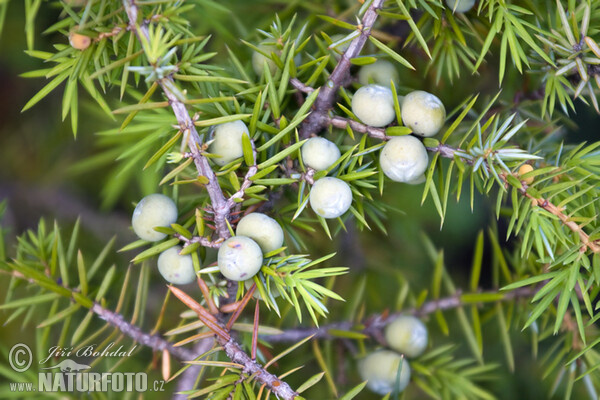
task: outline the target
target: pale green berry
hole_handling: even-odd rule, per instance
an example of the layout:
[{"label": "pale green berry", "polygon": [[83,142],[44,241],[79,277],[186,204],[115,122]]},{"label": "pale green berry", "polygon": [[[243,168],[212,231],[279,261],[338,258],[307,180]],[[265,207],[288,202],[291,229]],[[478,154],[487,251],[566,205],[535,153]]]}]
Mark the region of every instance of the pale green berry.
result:
[{"label": "pale green berry", "polygon": [[[372,391],[380,395],[384,395],[392,392],[399,393],[405,390],[410,380],[411,372],[409,363],[400,355],[392,351],[386,350],[380,350],[370,354],[359,362],[359,371],[363,380],[367,380],[367,387]],[[397,379],[399,369],[400,371],[399,379]]]},{"label": "pale green berry", "polygon": [[[275,74],[277,67],[276,63],[269,57],[267,57],[260,52],[254,51],[252,55],[252,66],[255,72],[258,76],[262,76],[264,72],[264,63],[267,63],[269,69],[272,75]],[[261,44],[257,47],[265,53],[270,55],[272,53],[279,54],[280,52],[276,45],[268,44]]]},{"label": "pale green berry", "polygon": [[179,246],[174,246],[164,251],[159,255],[157,264],[158,266],[158,270],[165,280],[171,283],[180,285],[187,284],[194,282],[196,278],[196,274],[194,269],[191,255],[180,255],[182,248]]},{"label": "pale green berry", "polygon": [[333,142],[321,137],[314,137],[305,142],[302,147],[302,159],[305,165],[318,171],[327,169],[339,159],[341,155],[339,148]]},{"label": "pale green berry", "polygon": [[413,91],[405,96],[402,102],[401,111],[403,124],[411,128],[414,134],[424,137],[430,137],[436,135],[443,126],[445,121],[446,115],[445,109],[443,104],[438,97],[430,93],[423,91]]},{"label": "pale green berry", "polygon": [[137,236],[144,240],[151,241],[159,241],[166,237],[166,234],[154,230],[155,227],[168,227],[177,221],[178,211],[176,206],[172,199],[162,194],[152,194],[143,198],[137,205],[132,216],[132,227]]},{"label": "pale green berry", "polygon": [[219,157],[211,158],[218,166],[223,166],[238,158],[243,156],[243,151],[242,136],[244,135],[248,136],[249,132],[245,123],[239,120],[216,125],[214,129],[213,140],[210,146],[209,152]]},{"label": "pale green berry", "polygon": [[218,251],[218,266],[221,272],[227,279],[235,281],[243,281],[252,278],[261,269],[263,260],[263,254],[258,244],[253,240],[245,236],[235,236],[224,241]]},{"label": "pale green berry", "polygon": [[350,208],[352,201],[352,191],[347,183],[337,178],[329,177],[324,177],[315,182],[310,191],[309,200],[311,207],[319,216],[328,219],[336,218],[344,214]]},{"label": "pale green berry", "polygon": [[454,12],[464,13],[468,11],[474,6],[475,2],[475,0],[446,0],[446,3],[449,8]]},{"label": "pale green berry", "polygon": [[236,235],[248,237],[256,242],[264,253],[268,253],[282,247],[284,239],[283,230],[277,221],[270,217],[262,213],[254,212],[243,217],[239,222],[236,229]]},{"label": "pale green berry", "polygon": [[378,85],[367,85],[358,89],[352,98],[352,111],[363,123],[375,127],[382,127],[391,123],[396,117],[394,107],[394,102],[392,93],[390,89],[386,87]]},{"label": "pale green berry", "polygon": [[418,177],[410,181],[406,182],[407,184],[414,185],[418,185],[423,183],[426,181],[426,177],[425,174],[423,174]]},{"label": "pale green berry", "polygon": [[386,326],[384,334],[389,347],[403,354],[407,357],[411,358],[420,356],[426,349],[428,341],[428,332],[424,323],[414,316],[400,316]]},{"label": "pale green berry", "polygon": [[412,136],[399,136],[393,138],[386,143],[380,154],[380,166],[385,175],[394,181],[399,182],[411,183],[416,180],[420,179],[426,170],[428,165],[428,155],[425,147],[420,140]]},{"label": "pale green berry", "polygon": [[373,83],[388,87],[390,87],[392,80],[396,85],[399,78],[398,73],[394,64],[387,60],[378,60],[375,62],[361,67],[358,74],[358,79],[361,84],[366,85]]}]

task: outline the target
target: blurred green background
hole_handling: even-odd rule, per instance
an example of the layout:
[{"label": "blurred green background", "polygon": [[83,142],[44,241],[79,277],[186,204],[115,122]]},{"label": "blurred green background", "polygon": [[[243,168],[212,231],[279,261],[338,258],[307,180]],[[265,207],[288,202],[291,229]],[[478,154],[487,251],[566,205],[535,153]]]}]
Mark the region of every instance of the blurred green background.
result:
[{"label": "blurred green background", "polygon": [[[94,254],[116,233],[118,248],[134,239],[128,225],[133,202],[152,190],[148,186],[133,184],[107,205],[101,194],[112,161],[81,173],[72,167],[99,153],[95,133],[119,125],[99,112],[87,96],[81,95],[80,127],[78,137],[74,139],[68,123],[61,123],[60,114],[62,90],[57,90],[29,111],[21,113],[21,108],[45,83],[43,79],[23,79],[18,74],[42,67],[40,61],[25,54],[23,1],[11,1],[0,43],[0,200],[8,199],[9,210],[2,224],[9,227],[8,241],[14,243],[14,236],[36,226],[42,216],[49,222],[58,219],[67,232],[77,218],[81,216],[83,234],[79,245]],[[491,202],[484,198],[476,198],[472,213],[466,195],[458,205],[453,202],[442,230],[439,218],[430,200],[421,207],[422,186],[388,185],[383,200],[402,212],[389,214],[387,237],[378,231],[361,232],[350,225],[348,233],[338,235],[333,242],[314,236],[304,238],[314,245],[313,254],[315,258],[333,251],[339,251],[332,264],[349,266],[352,272],[337,282],[336,290],[345,298],[351,298],[361,278],[366,277],[366,311],[371,312],[393,309],[402,279],[409,281],[415,293],[428,288],[433,268],[422,243],[422,235],[427,235],[437,248],[444,249],[447,267],[459,287],[468,282],[473,248],[478,232],[496,224]],[[266,28],[275,12],[285,19],[291,15],[290,9],[298,9],[300,20],[311,21],[314,34],[327,26],[314,15],[325,12],[335,16],[355,2],[349,1],[325,2],[313,6],[311,1],[280,2],[274,1],[226,1],[216,4],[198,0],[197,12],[191,13],[194,32],[214,34],[210,47],[221,54],[213,61],[218,63],[226,57],[225,44],[247,56],[251,53],[238,41],[240,37],[256,40],[255,28]],[[551,381],[540,381],[542,366],[532,359],[527,334],[513,334],[516,359],[516,371],[512,374],[502,364],[498,370],[498,379],[487,384],[502,399],[546,399]],[[442,82],[438,87],[430,77],[417,73],[403,73],[405,86],[437,92],[449,110],[471,92],[494,93],[498,88],[484,74],[496,75],[489,65],[473,86],[465,85],[458,87]],[[570,130],[563,139],[574,143],[597,137],[598,116],[581,106],[573,119],[579,128]],[[33,343],[34,331],[18,319],[0,327],[0,341],[8,345],[21,341]],[[504,363],[504,355],[496,325],[492,322],[484,326],[484,359]],[[153,297],[148,304],[146,327],[151,327],[167,288],[155,270],[152,275]],[[60,17],[60,9],[44,2],[35,25],[40,33]],[[451,337],[441,336],[434,321],[430,321],[433,345],[463,342],[457,324],[451,323]],[[53,43],[67,43],[63,34],[40,35],[36,35],[35,49],[50,50]],[[298,352],[290,362],[296,365],[306,362],[306,369],[316,372],[318,367],[308,352]],[[132,254],[114,254],[111,259],[124,271]],[[332,304],[331,321],[343,318],[344,312],[341,306]],[[147,363],[151,358],[149,352],[142,351],[132,365]],[[350,362],[346,379],[358,380]],[[291,376],[292,387],[307,378]],[[176,321],[176,313],[171,313],[164,326]],[[520,84],[520,78],[513,76],[506,80],[515,85]],[[0,296],[6,288],[7,279],[0,282]],[[460,353],[468,355],[468,348],[463,343]],[[505,91],[505,100],[510,101],[510,89]],[[500,220],[498,229],[502,232],[506,226]],[[114,90],[106,97],[119,98]],[[490,283],[490,276],[483,276],[482,282]],[[411,388],[413,398],[419,397],[415,388]],[[372,398],[366,391],[359,398]],[[0,321],[9,314],[0,311]],[[453,313],[448,312],[448,320],[452,323]],[[172,308],[183,310],[177,303]],[[487,250],[483,259],[489,261]]]}]

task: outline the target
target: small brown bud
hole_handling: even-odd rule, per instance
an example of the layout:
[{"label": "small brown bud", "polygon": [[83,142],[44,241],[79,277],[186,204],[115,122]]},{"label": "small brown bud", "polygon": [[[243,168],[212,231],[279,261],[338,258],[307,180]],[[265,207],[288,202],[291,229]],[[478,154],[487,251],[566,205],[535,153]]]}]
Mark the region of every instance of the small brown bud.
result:
[{"label": "small brown bud", "polygon": [[78,50],[82,50],[82,51],[86,49],[90,46],[91,42],[91,38],[87,36],[80,34],[72,32],[71,32],[69,36],[69,42],[72,47]]},{"label": "small brown bud", "polygon": [[[534,170],[534,169],[530,164],[525,164],[520,167],[518,171],[518,175],[521,176]],[[534,177],[529,177],[525,179],[521,179],[527,184],[530,185],[534,182]]]}]

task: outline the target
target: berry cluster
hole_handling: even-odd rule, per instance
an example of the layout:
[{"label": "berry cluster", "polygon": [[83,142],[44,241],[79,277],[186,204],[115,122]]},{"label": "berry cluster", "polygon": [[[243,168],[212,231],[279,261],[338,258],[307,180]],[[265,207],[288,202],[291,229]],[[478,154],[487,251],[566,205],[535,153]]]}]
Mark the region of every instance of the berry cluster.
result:
[{"label": "berry cluster", "polygon": [[[275,220],[262,213],[251,213],[242,218],[237,225],[236,236],[224,241],[218,251],[218,265],[221,273],[228,279],[236,281],[242,281],[250,279],[259,272],[263,262],[263,255],[279,249],[283,246],[284,237],[282,228]],[[153,194],[143,198],[137,205],[132,216],[132,226],[134,231],[141,239],[154,242],[165,238],[166,234],[159,232],[154,228],[169,227],[177,221],[178,211],[174,202],[167,196],[160,194]],[[176,246],[164,251],[158,256],[158,270],[167,281],[174,284],[189,284],[195,280],[196,274],[191,256],[187,254],[181,255],[181,246]]]}]

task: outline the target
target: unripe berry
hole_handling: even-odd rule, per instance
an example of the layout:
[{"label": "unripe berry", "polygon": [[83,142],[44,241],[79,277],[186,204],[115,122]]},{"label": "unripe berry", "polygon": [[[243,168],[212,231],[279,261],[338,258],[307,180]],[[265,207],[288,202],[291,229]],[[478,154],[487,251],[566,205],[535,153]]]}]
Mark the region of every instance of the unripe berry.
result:
[{"label": "unripe berry", "polygon": [[[264,63],[268,63],[267,64],[272,75],[275,74],[277,67],[276,63],[269,57],[267,57],[260,52],[254,51],[252,55],[252,65],[253,69],[258,76],[262,76],[264,72]],[[280,50],[278,49],[276,45],[268,44],[259,44],[259,49],[265,53],[270,55],[272,53],[280,54]]]},{"label": "unripe berry", "polygon": [[[533,166],[529,164],[525,164],[520,167],[518,171],[518,175],[521,176],[534,170]],[[534,177],[527,177],[529,178],[522,179],[527,185],[531,185],[534,181]]]},{"label": "unripe berry", "polygon": [[428,340],[428,332],[426,326],[418,318],[411,316],[400,316],[386,326],[384,334],[389,347],[401,353],[410,358],[417,357],[423,353],[427,346]]},{"label": "unripe berry", "polygon": [[393,138],[386,143],[380,154],[380,166],[385,175],[394,181],[399,182],[411,183],[421,178],[428,166],[428,155],[426,149],[419,139],[412,136],[401,136]]},{"label": "unripe berry", "polygon": [[309,200],[311,207],[319,216],[329,219],[336,218],[344,214],[350,208],[352,201],[352,191],[347,183],[337,178],[329,177],[324,177],[315,182],[310,191]]},{"label": "unripe berry", "polygon": [[78,50],[84,50],[88,48],[90,46],[91,42],[91,38],[87,36],[73,32],[72,31],[69,35],[69,42],[72,47]]},{"label": "unripe berry", "polygon": [[366,85],[373,83],[388,87],[392,86],[389,82],[394,81],[395,85],[398,81],[398,73],[394,64],[387,60],[378,60],[371,64],[362,66],[359,71],[358,75],[358,79],[361,84]]},{"label": "unripe berry", "polygon": [[220,271],[227,279],[235,281],[243,281],[251,278],[262,268],[263,256],[262,251],[257,243],[251,239],[245,236],[235,236],[224,241],[218,251],[218,264]]},{"label": "unripe berry", "polygon": [[212,159],[218,166],[223,166],[238,158],[243,156],[242,135],[249,135],[249,131],[245,123],[239,120],[235,121],[225,123],[215,126],[213,134],[213,141],[209,148],[210,153],[219,156]]},{"label": "unripe berry", "polygon": [[418,177],[414,179],[407,182],[405,183],[412,185],[418,185],[424,183],[426,180],[426,176],[423,174]]},{"label": "unripe berry", "polygon": [[474,6],[475,2],[475,0],[446,0],[446,3],[449,8],[454,12],[464,13],[468,11]]},{"label": "unripe berry", "polygon": [[318,171],[327,169],[339,159],[341,154],[339,149],[333,142],[321,137],[314,137],[305,142],[302,147],[302,159],[305,165]]},{"label": "unripe berry", "polygon": [[[398,354],[392,351],[386,350],[380,350],[370,354],[359,363],[359,372],[363,380],[367,380],[367,387],[372,391],[380,395],[383,395],[394,392],[398,393],[403,391],[409,383],[411,372],[409,363]],[[401,367],[399,379],[397,379],[398,371]]]},{"label": "unripe berry", "polygon": [[382,127],[391,123],[396,117],[394,107],[394,102],[392,93],[390,89],[386,87],[378,85],[366,85],[357,90],[352,99],[352,111],[363,123],[375,127]]},{"label": "unripe berry", "polygon": [[277,221],[270,217],[262,213],[254,212],[243,217],[239,222],[236,229],[236,235],[240,236],[245,236],[255,241],[260,247],[263,253],[268,253],[282,247],[284,239],[283,230]]},{"label": "unripe berry", "polygon": [[132,227],[137,236],[144,240],[151,241],[159,241],[166,237],[166,234],[154,230],[155,227],[168,227],[177,221],[178,210],[172,199],[162,194],[152,194],[143,198],[137,205],[132,216]]},{"label": "unripe berry", "polygon": [[411,128],[414,134],[424,137],[430,137],[436,135],[443,126],[445,121],[446,114],[444,106],[438,97],[432,94],[424,91],[413,91],[404,97],[401,107],[402,120],[405,125]]},{"label": "unripe berry", "polygon": [[194,269],[191,255],[182,255],[178,254],[183,250],[180,246],[174,246],[162,252],[159,256],[157,264],[158,266],[158,270],[165,280],[171,283],[180,285],[187,284],[194,282],[196,278],[196,274]]}]

